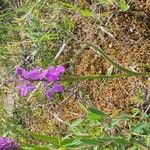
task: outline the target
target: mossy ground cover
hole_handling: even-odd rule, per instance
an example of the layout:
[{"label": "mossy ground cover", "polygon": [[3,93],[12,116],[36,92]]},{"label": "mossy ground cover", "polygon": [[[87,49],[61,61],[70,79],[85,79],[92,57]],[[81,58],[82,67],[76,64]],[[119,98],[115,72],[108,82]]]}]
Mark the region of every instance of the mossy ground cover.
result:
[{"label": "mossy ground cover", "polygon": [[[112,75],[121,72],[109,63],[101,56],[96,53],[90,48],[85,45],[86,42],[97,45],[103,49],[107,54],[111,58],[116,62],[133,71],[144,72],[150,72],[150,24],[149,1],[144,0],[120,1],[99,1],[101,0],[93,1],[84,0],[76,1],[50,1],[52,0],[44,1],[40,0],[30,1],[16,0],[6,1],[0,1],[0,60],[1,72],[0,77],[1,87],[0,92],[2,104],[7,98],[10,93],[14,101],[13,123],[20,124],[23,128],[40,133],[47,133],[50,135],[63,135],[69,132],[64,122],[75,120],[84,116],[87,112],[87,107],[96,107],[98,110],[106,112],[114,116],[120,113],[131,113],[134,108],[139,108],[144,112],[149,104],[150,98],[149,89],[150,87],[149,78],[139,77],[110,79],[112,80],[105,79],[101,80],[97,79],[88,81],[81,81],[70,83],[65,81],[63,84],[65,88],[63,94],[57,94],[49,101],[46,100],[40,90],[23,98],[19,98],[15,91],[15,83],[6,84],[6,81],[15,77],[14,71],[14,67],[19,65],[27,69],[38,67],[46,68],[51,65],[56,65],[61,64],[65,66],[66,70],[66,75],[78,76],[96,74],[103,74]],[[8,115],[6,110],[2,107],[2,115],[1,119]],[[60,49],[62,51],[59,56]]]}]

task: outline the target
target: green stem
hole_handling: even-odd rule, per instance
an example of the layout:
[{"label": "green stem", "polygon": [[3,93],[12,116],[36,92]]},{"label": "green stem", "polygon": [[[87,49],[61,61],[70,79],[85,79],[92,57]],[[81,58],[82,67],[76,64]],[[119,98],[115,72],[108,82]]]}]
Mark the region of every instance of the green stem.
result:
[{"label": "green stem", "polygon": [[85,80],[100,79],[107,79],[120,78],[124,78],[137,76],[142,77],[149,77],[150,75],[149,73],[143,73],[133,74],[129,74],[125,73],[125,74],[110,75],[94,75],[80,76],[72,77],[74,76],[69,76],[65,77],[62,79],[60,80],[63,81],[81,81]]}]

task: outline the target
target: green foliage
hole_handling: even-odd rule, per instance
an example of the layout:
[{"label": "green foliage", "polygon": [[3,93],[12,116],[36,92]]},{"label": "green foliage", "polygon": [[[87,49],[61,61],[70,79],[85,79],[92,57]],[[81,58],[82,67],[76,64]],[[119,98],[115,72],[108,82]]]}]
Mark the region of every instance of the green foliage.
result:
[{"label": "green foliage", "polygon": [[[22,140],[20,142],[23,150],[29,149],[34,150],[39,149],[72,149],[76,148],[81,149],[117,149],[122,149],[120,150],[129,149],[134,149],[143,147],[144,148],[150,148],[150,116],[146,115],[146,116],[141,113],[136,115],[136,114],[131,115],[127,114],[122,114],[114,116],[104,113],[94,108],[89,108],[87,114],[82,118],[80,118],[72,122],[64,122],[68,127],[69,133],[64,136],[58,136],[52,137],[48,135],[34,133],[30,131],[24,130],[22,128],[10,125],[8,127],[10,132],[10,130],[17,135],[20,135]],[[26,144],[26,139],[30,139]],[[39,143],[41,144],[34,144]]]},{"label": "green foliage", "polygon": [[71,4],[72,3],[67,3],[62,2],[58,3],[58,6],[69,10],[74,11],[86,17],[92,17],[93,15],[91,10],[79,7],[79,6]]},{"label": "green foliage", "polygon": [[127,11],[130,7],[126,2],[125,0],[116,0],[117,4],[119,8],[119,11],[123,12]]}]

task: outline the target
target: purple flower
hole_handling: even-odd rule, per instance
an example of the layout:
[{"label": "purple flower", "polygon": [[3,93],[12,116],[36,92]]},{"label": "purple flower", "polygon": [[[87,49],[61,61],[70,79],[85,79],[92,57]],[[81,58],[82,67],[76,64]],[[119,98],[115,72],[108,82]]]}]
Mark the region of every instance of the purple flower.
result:
[{"label": "purple flower", "polygon": [[54,81],[60,80],[59,79],[60,74],[64,72],[65,70],[64,66],[59,66],[55,67],[51,66],[50,68],[49,66],[48,73],[47,71],[46,77],[49,82]]},{"label": "purple flower", "polygon": [[64,73],[65,71],[65,67],[60,65],[56,67],[56,71],[60,73]]},{"label": "purple flower", "polygon": [[47,88],[45,94],[45,95],[49,100],[51,98],[54,93],[58,93],[63,91],[63,87],[61,85],[57,83],[55,83],[51,88]]},{"label": "purple flower", "polygon": [[48,81],[48,82],[57,81],[59,78],[59,72],[57,72],[55,67],[52,66],[48,68],[48,73],[47,71],[46,77]]},{"label": "purple flower", "polygon": [[13,140],[9,138],[5,137],[0,137],[0,150],[19,150],[19,145]]},{"label": "purple flower", "polygon": [[37,88],[34,86],[30,85],[23,83],[25,84],[20,85],[19,84],[16,88],[20,90],[20,94],[21,96],[25,96],[29,93],[28,92],[35,90]]},{"label": "purple flower", "polygon": [[32,70],[31,70],[25,74],[24,75],[25,78],[31,80],[29,79],[34,80],[40,80],[41,79],[40,76],[40,70],[36,68]]},{"label": "purple flower", "polygon": [[41,74],[41,79],[45,79],[47,77],[48,73],[48,69],[44,70],[43,70]]},{"label": "purple flower", "polygon": [[51,98],[51,96],[55,93],[64,91],[63,90],[62,85],[58,84],[59,79],[61,74],[65,72],[65,67],[60,65],[56,67],[52,66],[48,67],[50,68],[44,70],[40,68],[35,68],[31,70],[27,71],[24,69],[20,67],[16,67],[16,74],[17,74],[19,78],[17,82],[21,84],[16,87],[19,91],[20,89],[20,94],[21,96],[25,96],[29,93],[28,92],[32,91],[37,88],[33,85],[33,82],[39,82],[37,81],[43,82],[43,83],[45,90],[45,95],[47,98]]},{"label": "purple flower", "polygon": [[62,92],[63,90],[63,88],[60,84],[56,83],[52,86],[52,91],[55,92]]}]

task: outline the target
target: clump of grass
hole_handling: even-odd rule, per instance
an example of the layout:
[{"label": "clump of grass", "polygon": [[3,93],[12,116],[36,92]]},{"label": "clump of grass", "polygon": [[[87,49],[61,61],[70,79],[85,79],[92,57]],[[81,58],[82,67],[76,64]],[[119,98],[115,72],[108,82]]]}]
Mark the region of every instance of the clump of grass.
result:
[{"label": "clump of grass", "polygon": [[136,109],[133,110],[133,114],[124,114],[124,113],[114,116],[104,113],[94,108],[89,108],[85,116],[76,120],[72,122],[60,122],[63,124],[67,125],[68,129],[68,133],[66,136],[52,137],[42,134],[37,134],[30,131],[27,131],[20,128],[15,128],[9,125],[9,129],[13,129],[14,134],[20,134],[23,141],[24,141],[30,137],[32,137],[33,143],[38,141],[40,144],[38,146],[34,144],[26,144],[21,142],[22,149],[32,148],[30,149],[48,149],[52,148],[59,149],[111,149],[125,149],[150,148],[149,137],[150,128],[149,123],[150,121],[149,116],[143,116],[140,110]]}]

